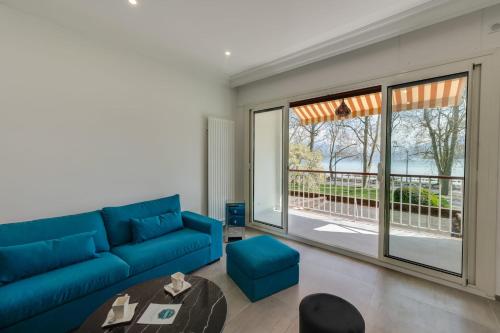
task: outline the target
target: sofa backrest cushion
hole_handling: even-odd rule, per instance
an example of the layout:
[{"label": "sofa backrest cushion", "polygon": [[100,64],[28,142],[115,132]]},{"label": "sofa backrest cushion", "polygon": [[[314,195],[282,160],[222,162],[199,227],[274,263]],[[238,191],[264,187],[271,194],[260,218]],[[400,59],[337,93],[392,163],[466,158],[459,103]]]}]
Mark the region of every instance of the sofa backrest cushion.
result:
[{"label": "sofa backrest cushion", "polygon": [[180,212],[180,201],[179,194],[167,197],[118,207],[107,207],[103,208],[102,213],[111,246],[116,246],[132,242],[131,219],[134,218],[143,218],[156,216],[171,212]]},{"label": "sofa backrest cushion", "polygon": [[183,224],[182,217],[180,212],[171,212],[157,216],[142,218],[132,218],[131,221],[133,243],[137,243],[159,237],[166,234],[183,228]]},{"label": "sofa backrest cushion", "polygon": [[94,239],[95,232],[86,232],[62,237],[57,239],[40,241],[3,247],[0,247],[0,282],[3,284],[12,282],[59,268],[98,257],[96,250]]},{"label": "sofa backrest cushion", "polygon": [[98,252],[109,251],[110,247],[108,241],[106,232],[100,211],[95,211],[80,214],[58,217],[42,219],[26,222],[0,224],[0,246],[8,246],[34,242],[38,241],[54,239],[78,233],[95,231],[94,240]]}]

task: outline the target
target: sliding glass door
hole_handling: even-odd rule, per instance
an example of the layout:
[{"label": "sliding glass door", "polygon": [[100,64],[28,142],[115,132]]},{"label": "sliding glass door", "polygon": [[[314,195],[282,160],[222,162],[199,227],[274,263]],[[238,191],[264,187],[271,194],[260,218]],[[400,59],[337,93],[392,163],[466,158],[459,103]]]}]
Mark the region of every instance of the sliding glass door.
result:
[{"label": "sliding glass door", "polygon": [[[377,258],[388,263],[454,281],[469,279],[474,269],[474,236],[464,240],[465,235],[471,235],[475,229],[474,213],[476,208],[467,196],[474,197],[476,175],[467,171],[477,169],[476,151],[465,147],[477,145],[477,98],[479,94],[480,66],[458,73],[452,69],[464,70],[466,63],[420,71],[386,79],[381,85],[293,102],[286,108],[281,107],[251,112],[251,202],[252,221],[267,227],[281,228],[286,233],[305,240]],[[430,79],[411,81],[422,77]],[[457,73],[437,77],[444,73]]]},{"label": "sliding glass door", "polygon": [[468,72],[388,87],[387,116],[387,137],[385,185],[386,200],[385,213],[385,256],[392,258],[459,276],[463,274],[462,261],[463,249],[466,146],[467,95]]},{"label": "sliding glass door", "polygon": [[377,166],[380,161],[380,143],[382,100],[382,86],[373,86],[291,103],[288,124],[289,129],[288,190],[288,232],[292,235],[326,245],[378,258],[379,234],[379,181],[377,175]]},{"label": "sliding glass door", "polygon": [[283,198],[282,194],[283,164],[283,108],[277,108],[259,111],[252,112],[253,129],[252,133],[253,147],[253,164],[252,168],[253,172],[253,194],[252,203],[253,221],[279,228],[283,228]]}]

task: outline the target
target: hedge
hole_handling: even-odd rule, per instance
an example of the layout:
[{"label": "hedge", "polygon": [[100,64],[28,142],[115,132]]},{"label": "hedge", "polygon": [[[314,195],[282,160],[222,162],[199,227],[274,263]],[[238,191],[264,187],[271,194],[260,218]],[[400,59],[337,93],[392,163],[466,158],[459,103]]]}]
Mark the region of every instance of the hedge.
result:
[{"label": "hedge", "polygon": [[[402,202],[403,203],[410,203],[410,196],[411,198],[411,204],[419,205],[419,198],[418,193],[419,189],[416,187],[410,187],[406,186],[408,187],[399,188],[394,191],[393,201],[396,203]],[[428,189],[422,188],[420,191],[420,205],[426,206],[439,207],[439,195],[435,193],[429,191]],[[441,208],[450,208],[448,200],[441,196],[442,203],[441,201]],[[400,200],[402,191],[402,201]]]}]

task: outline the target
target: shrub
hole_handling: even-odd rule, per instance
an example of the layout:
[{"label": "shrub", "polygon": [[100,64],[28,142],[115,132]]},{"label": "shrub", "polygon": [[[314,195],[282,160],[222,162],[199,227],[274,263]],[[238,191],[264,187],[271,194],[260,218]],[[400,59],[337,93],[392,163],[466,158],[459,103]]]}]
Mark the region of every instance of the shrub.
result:
[{"label": "shrub", "polygon": [[[396,189],[394,192],[394,202],[397,203],[401,202],[404,203],[410,203],[410,196],[411,198],[411,204],[419,205],[418,187],[410,187],[406,186],[406,187]],[[420,204],[426,206],[439,207],[439,195],[431,192],[427,189],[422,188],[420,191]],[[445,208],[449,208],[449,203],[443,196],[442,198],[441,207]],[[402,201],[401,198],[401,192],[402,194]]]}]

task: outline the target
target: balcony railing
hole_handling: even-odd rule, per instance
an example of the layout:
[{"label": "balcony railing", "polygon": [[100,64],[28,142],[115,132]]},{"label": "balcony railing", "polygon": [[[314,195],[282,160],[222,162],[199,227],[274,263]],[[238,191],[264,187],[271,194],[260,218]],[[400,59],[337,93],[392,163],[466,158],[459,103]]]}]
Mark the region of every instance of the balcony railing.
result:
[{"label": "balcony railing", "polygon": [[[392,225],[396,226],[449,235],[456,237],[462,237],[462,229],[464,177],[459,177],[391,174],[389,199],[389,218]],[[321,212],[328,215],[347,216],[355,219],[379,221],[379,183],[376,173],[348,172],[334,172],[315,170],[291,170],[289,172],[289,207]]]}]

